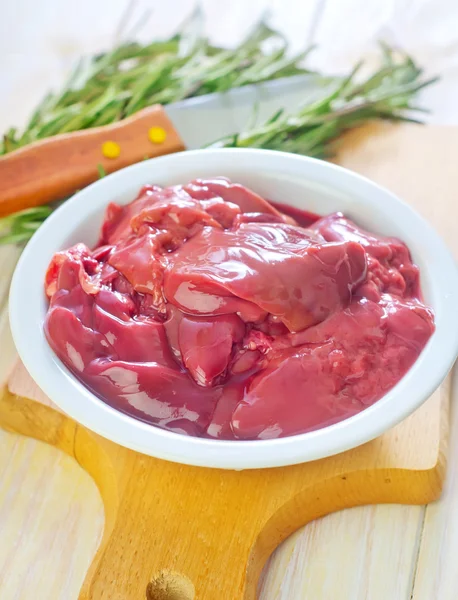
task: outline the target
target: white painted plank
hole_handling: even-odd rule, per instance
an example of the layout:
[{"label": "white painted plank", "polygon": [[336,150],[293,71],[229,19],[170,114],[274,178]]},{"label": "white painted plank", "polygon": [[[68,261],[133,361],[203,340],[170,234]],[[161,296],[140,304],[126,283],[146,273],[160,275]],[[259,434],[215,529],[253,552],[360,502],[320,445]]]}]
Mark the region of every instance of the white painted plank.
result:
[{"label": "white painted plank", "polygon": [[15,265],[20,254],[19,248],[9,245],[7,246],[0,246],[0,309],[2,308],[6,300],[8,294],[11,278]]},{"label": "white painted plank", "polygon": [[103,526],[103,512],[101,498],[93,481],[72,459],[53,447],[0,430],[0,599],[8,600],[72,600],[78,598],[78,592],[100,539]]},{"label": "white painted plank", "polygon": [[[458,596],[458,570],[457,566],[458,548],[458,407],[454,401],[451,408],[451,425],[450,442],[447,477],[444,493],[440,501],[427,506],[421,542],[412,600],[456,600]],[[455,369],[453,398],[457,399],[458,387],[458,377]]]},{"label": "white painted plank", "polygon": [[16,360],[17,355],[14,346],[10,330],[7,309],[7,297],[12,273],[20,253],[19,248],[12,246],[0,246],[0,387],[4,384]]},{"label": "white painted plank", "polygon": [[268,566],[259,600],[329,600],[335,598],[341,600],[399,600],[410,599],[411,585],[423,520],[424,507],[382,505],[353,508],[327,516],[309,525],[286,541],[274,554]]},{"label": "white painted plank", "polygon": [[17,359],[17,355],[12,338],[9,323],[6,307],[0,314],[0,388],[4,385]]}]

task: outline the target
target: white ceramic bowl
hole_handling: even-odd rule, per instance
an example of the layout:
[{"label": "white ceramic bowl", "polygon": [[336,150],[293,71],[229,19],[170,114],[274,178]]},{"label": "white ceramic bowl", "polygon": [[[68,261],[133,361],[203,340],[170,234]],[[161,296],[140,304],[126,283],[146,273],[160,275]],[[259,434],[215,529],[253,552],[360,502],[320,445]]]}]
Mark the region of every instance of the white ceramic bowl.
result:
[{"label": "white ceramic bowl", "polygon": [[[33,237],[21,257],[14,275],[10,295],[10,317],[13,336],[21,359],[40,388],[66,413],[93,431],[131,449],[163,459],[200,466],[237,469],[274,467],[314,460],[341,452],[371,440],[399,422],[420,406],[441,383],[455,360],[458,350],[458,272],[454,261],[440,238],[421,217],[387,190],[356,174],[328,163],[284,153],[248,149],[244,150],[208,150],[180,153],[139,163],[100,180],[77,194],[54,213]],[[263,196],[278,202],[285,202],[323,215],[340,210],[366,228],[381,234],[397,236],[407,243],[421,271],[421,281],[426,303],[435,309],[436,331],[415,364],[404,378],[379,401],[359,414],[337,424],[312,432],[280,439],[260,441],[223,441],[196,438],[166,431],[144,423],[115,410],[88,391],[62,364],[49,347],[43,332],[43,323],[47,307],[43,284],[48,263],[55,252],[82,240],[90,246],[95,243],[106,205],[111,201],[123,203],[131,201],[144,183],[168,184],[185,183],[196,177],[209,177],[223,175],[252,188]]]}]

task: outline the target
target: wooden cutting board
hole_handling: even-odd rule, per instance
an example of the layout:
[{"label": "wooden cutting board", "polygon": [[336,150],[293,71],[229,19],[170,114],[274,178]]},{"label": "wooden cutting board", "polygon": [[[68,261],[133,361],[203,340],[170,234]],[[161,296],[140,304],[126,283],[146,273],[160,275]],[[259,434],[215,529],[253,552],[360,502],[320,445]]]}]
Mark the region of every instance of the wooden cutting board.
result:
[{"label": "wooden cutting board", "polygon": [[[287,468],[240,472],[232,472],[183,466],[140,455],[101,438],[67,418],[39,391],[19,363],[15,369],[0,400],[0,423],[6,428],[47,442],[69,453],[97,482],[105,507],[105,529],[103,538],[80,595],[81,599],[137,600],[145,597],[149,600],[255,600],[258,577],[266,560],[274,548],[293,531],[313,519],[342,508],[370,503],[393,502],[417,504],[430,502],[439,496],[445,472],[448,416],[448,386],[444,385],[412,416],[385,435],[361,447],[335,457]],[[456,212],[454,193],[458,182],[453,159],[458,149],[458,130],[403,126],[377,128],[350,136],[338,158],[340,163],[371,176],[400,194],[433,222],[457,252],[453,229]]]}]

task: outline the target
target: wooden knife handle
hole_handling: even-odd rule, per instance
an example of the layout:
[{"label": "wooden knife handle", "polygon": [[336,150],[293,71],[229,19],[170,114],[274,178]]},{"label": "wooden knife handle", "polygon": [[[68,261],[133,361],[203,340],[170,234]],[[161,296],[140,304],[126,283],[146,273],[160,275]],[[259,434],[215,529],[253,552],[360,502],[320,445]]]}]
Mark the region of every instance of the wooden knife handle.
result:
[{"label": "wooden knife handle", "polygon": [[[156,105],[145,109],[126,119],[111,125],[59,135],[39,141],[17,150],[0,158],[0,217],[25,209],[48,203],[65,197],[96,180],[99,176],[98,165],[102,166],[107,174],[144,159],[184,150],[184,145],[161,105]],[[105,155],[120,153],[117,157],[109,158]]]}]

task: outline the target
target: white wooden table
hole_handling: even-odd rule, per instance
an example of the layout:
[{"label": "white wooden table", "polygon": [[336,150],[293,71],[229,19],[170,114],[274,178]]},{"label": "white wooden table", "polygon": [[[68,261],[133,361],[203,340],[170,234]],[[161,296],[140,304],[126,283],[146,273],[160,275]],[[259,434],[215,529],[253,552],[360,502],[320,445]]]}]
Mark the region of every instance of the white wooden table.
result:
[{"label": "white wooden table", "polygon": [[[458,596],[458,570],[455,565],[458,547],[458,413],[452,409],[452,432],[447,484],[442,500],[428,507],[380,506],[357,508],[330,515],[311,524],[288,539],[274,555],[266,571],[261,600],[456,600]],[[68,457],[51,447],[0,430],[0,599],[5,600],[74,600],[96,546],[104,522],[101,501],[93,481]],[[376,57],[375,40],[381,38],[402,45],[432,73],[442,72],[442,82],[425,93],[422,102],[433,109],[432,122],[458,123],[458,3],[452,0],[385,0],[312,0],[300,3],[296,0],[234,0],[227,4],[216,0],[205,0],[201,3],[208,16],[209,31],[218,43],[229,43],[244,34],[252,21],[269,5],[272,23],[284,30],[296,50],[314,42],[320,46],[310,60],[311,66],[333,72],[345,72],[360,56]],[[77,55],[102,49],[110,44],[127,0],[17,0],[0,4],[0,52],[2,68],[0,82],[0,131],[11,125],[21,123],[49,86],[60,83]],[[167,35],[192,7],[192,0],[139,1],[134,4],[134,14],[142,19],[145,8],[154,12],[139,34],[142,38]],[[16,356],[8,329],[6,294],[17,251],[13,248],[0,249],[0,382]]]}]

